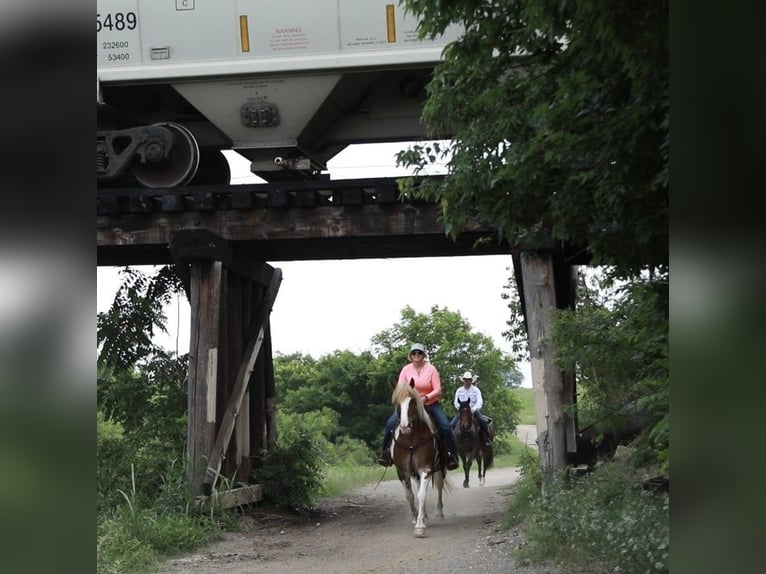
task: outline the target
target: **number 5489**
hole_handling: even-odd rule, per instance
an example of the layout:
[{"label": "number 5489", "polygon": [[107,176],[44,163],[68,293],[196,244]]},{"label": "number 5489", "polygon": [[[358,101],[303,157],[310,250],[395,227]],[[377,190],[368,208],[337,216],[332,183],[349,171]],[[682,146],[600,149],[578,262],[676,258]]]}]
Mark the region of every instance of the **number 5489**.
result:
[{"label": "number 5489", "polygon": [[97,32],[104,30],[115,31],[131,30],[135,29],[137,25],[137,18],[134,12],[117,12],[113,13],[108,13],[102,16],[102,14],[97,14]]}]

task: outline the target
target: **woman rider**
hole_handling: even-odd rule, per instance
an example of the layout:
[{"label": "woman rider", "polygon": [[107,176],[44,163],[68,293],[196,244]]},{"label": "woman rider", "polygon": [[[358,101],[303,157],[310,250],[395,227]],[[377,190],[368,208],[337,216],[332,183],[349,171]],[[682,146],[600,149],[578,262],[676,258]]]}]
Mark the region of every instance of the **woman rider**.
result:
[{"label": "woman rider", "polygon": [[[447,447],[446,466],[448,470],[455,470],[458,466],[454,437],[448,420],[439,403],[442,390],[439,372],[431,363],[426,361],[425,349],[422,344],[416,343],[411,346],[409,357],[410,363],[404,366],[400,372],[397,384],[409,384],[412,379],[415,383],[415,389],[423,399],[426,411],[430,414],[437,424]],[[382,452],[378,460],[379,465],[388,466],[392,464],[390,447],[395,427],[399,421],[398,415],[395,411],[387,421]]]}]

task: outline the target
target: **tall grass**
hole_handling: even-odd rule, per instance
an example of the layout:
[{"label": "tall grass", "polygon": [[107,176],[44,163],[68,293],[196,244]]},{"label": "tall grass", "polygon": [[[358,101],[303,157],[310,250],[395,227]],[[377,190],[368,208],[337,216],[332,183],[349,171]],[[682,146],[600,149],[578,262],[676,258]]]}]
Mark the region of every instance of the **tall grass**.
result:
[{"label": "tall grass", "polygon": [[153,500],[150,507],[143,503],[135,472],[131,464],[130,488],[126,491],[118,489],[123,504],[101,509],[97,518],[97,574],[136,574],[145,572],[164,558],[190,550],[217,538],[222,529],[234,527],[231,515],[218,511],[213,511],[204,514],[197,511],[188,496],[188,486],[185,480],[185,469],[180,465],[173,467],[177,471],[173,475],[162,478],[163,487],[159,497]]}]

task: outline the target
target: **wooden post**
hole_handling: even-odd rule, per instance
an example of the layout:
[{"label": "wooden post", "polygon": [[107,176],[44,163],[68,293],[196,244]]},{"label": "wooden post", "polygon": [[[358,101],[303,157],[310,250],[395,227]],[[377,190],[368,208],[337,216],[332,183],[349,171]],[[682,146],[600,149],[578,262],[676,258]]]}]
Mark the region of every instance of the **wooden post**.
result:
[{"label": "wooden post", "polygon": [[[562,401],[564,410],[566,442],[566,453],[573,458],[577,451],[577,430],[575,410],[576,404],[576,376],[574,368],[563,369],[562,376]],[[554,280],[556,287],[556,304],[558,309],[569,309],[574,311],[576,307],[577,287],[577,267],[565,262],[559,257],[554,257],[553,267],[554,273]]]},{"label": "wooden post", "polygon": [[208,458],[215,440],[216,422],[216,391],[218,375],[218,355],[220,343],[220,317],[222,266],[221,262],[204,262],[196,261],[191,264],[190,276],[191,280],[191,334],[188,373],[188,428],[187,432],[188,476],[192,497],[202,493],[202,483],[208,463]]},{"label": "wooden post", "polygon": [[242,401],[248,388],[256,361],[264,339],[266,321],[273,306],[281,281],[281,270],[275,269],[256,315],[249,328],[250,332],[250,338],[244,353],[230,397],[209,455],[207,473],[203,480],[202,490],[205,495],[210,494],[216,483],[224,455],[227,451],[241,407]]},{"label": "wooden post", "polygon": [[554,348],[549,338],[552,331],[552,321],[556,303],[552,254],[547,252],[523,252],[520,257],[522,278],[524,285],[524,301],[531,361],[537,427],[540,451],[540,462],[544,471],[563,468],[566,463],[566,422],[563,406],[563,379],[561,370],[554,365]]}]

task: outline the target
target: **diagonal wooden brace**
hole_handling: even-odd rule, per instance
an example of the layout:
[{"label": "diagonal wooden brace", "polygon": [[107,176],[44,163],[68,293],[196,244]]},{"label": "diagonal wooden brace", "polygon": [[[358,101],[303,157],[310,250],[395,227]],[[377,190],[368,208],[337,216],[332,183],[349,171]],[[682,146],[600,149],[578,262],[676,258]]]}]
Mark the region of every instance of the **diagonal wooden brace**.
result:
[{"label": "diagonal wooden brace", "polygon": [[251,334],[224,415],[208,460],[208,466],[202,486],[203,494],[207,496],[211,494],[219,475],[223,457],[228,447],[249,381],[255,363],[264,339],[264,328],[274,304],[282,278],[281,270],[276,268],[273,272],[263,299],[263,304],[252,324]]}]

